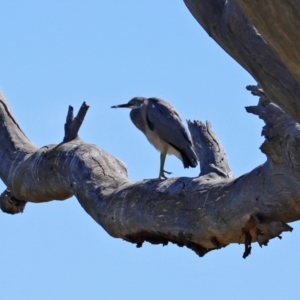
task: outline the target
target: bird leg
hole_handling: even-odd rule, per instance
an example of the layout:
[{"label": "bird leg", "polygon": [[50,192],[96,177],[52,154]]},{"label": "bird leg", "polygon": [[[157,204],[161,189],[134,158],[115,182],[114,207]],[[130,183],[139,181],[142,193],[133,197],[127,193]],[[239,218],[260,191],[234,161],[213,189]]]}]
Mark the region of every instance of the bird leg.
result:
[{"label": "bird leg", "polygon": [[171,172],[168,172],[164,170],[164,165],[167,152],[165,149],[162,153],[161,151],[160,158],[160,169],[158,178],[161,179],[161,178],[166,179],[167,179],[167,178],[164,173],[171,174]]}]

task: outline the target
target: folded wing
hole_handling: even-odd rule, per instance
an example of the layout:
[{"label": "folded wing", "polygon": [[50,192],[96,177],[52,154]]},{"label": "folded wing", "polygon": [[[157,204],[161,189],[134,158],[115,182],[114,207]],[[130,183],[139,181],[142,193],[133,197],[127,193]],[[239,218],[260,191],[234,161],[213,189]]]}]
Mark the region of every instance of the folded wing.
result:
[{"label": "folded wing", "polygon": [[174,108],[168,103],[160,99],[156,98],[148,98],[147,112],[146,115],[147,123],[150,129],[156,133],[160,138],[164,140],[180,153],[182,157],[183,164],[185,168],[197,166],[197,157],[193,148],[191,140],[186,130],[180,117]]}]

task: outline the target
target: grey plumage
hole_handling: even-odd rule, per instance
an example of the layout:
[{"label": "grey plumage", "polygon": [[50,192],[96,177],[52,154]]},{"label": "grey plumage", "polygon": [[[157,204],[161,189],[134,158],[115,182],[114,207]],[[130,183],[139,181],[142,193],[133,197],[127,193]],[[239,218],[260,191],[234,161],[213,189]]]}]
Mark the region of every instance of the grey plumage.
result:
[{"label": "grey plumage", "polygon": [[112,106],[112,108],[117,108],[124,107],[131,108],[130,117],[135,126],[144,133],[149,141],[155,148],[161,152],[161,159],[159,177],[167,178],[164,174],[164,165],[166,154],[172,154],[179,158],[183,163],[184,168],[193,167],[197,167],[197,157],[193,148],[191,140],[186,130],[180,117],[172,105],[165,101],[157,98],[133,97],[128,103],[119,105]]}]

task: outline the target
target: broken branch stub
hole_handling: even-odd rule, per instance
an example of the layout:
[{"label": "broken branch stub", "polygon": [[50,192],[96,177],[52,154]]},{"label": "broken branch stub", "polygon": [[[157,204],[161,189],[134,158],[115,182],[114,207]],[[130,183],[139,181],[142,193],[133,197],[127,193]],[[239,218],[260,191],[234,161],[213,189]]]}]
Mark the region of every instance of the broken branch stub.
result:
[{"label": "broken branch stub", "polygon": [[73,140],[78,136],[78,132],[86,114],[89,107],[90,106],[85,103],[84,101],[76,117],[74,119],[73,112],[73,107],[69,106],[68,112],[65,125],[65,135],[63,141],[65,143]]},{"label": "broken branch stub", "polygon": [[215,134],[212,130],[211,122],[206,122],[206,126],[200,121],[188,121],[188,127],[191,133],[194,146],[200,163],[201,169],[200,175],[204,175],[212,172],[217,173],[220,177],[229,178],[234,178],[233,174],[230,169],[226,154],[220,142]]}]

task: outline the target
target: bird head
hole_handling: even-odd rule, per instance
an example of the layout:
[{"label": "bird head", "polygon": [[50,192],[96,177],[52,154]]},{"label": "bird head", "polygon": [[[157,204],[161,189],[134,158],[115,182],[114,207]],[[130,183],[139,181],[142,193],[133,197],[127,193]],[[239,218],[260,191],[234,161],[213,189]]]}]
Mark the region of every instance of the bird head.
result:
[{"label": "bird head", "polygon": [[128,103],[124,104],[116,105],[110,107],[112,108],[128,108],[132,109],[139,108],[144,102],[147,98],[141,97],[135,97],[131,99]]}]

